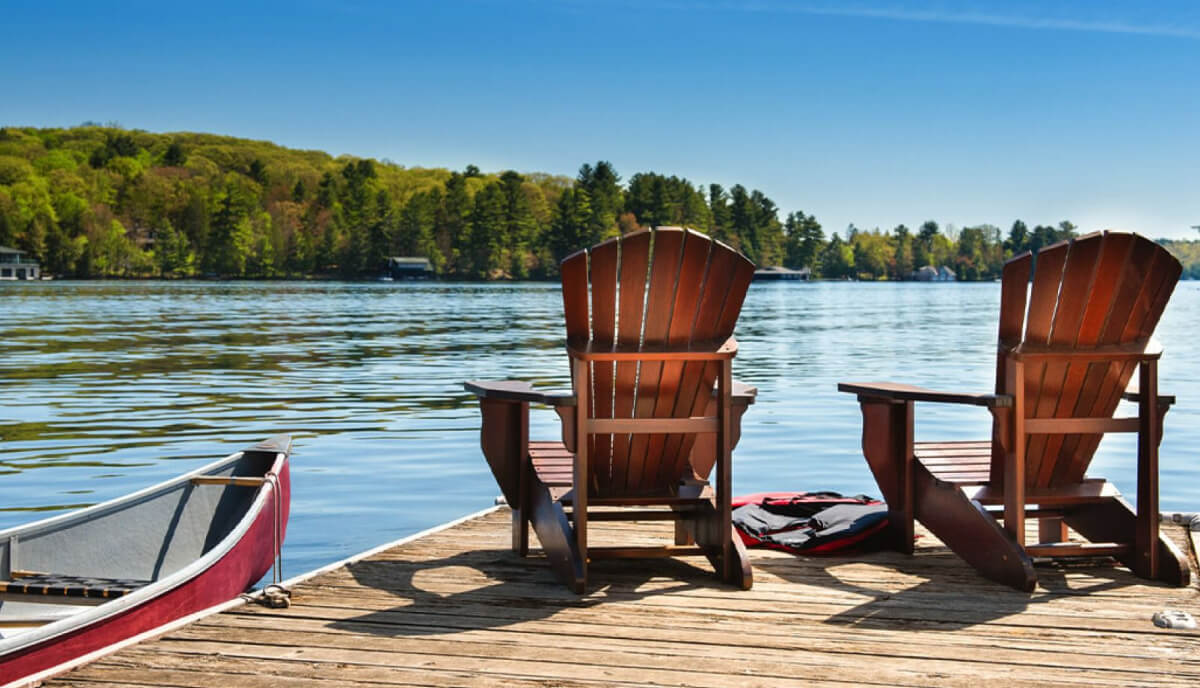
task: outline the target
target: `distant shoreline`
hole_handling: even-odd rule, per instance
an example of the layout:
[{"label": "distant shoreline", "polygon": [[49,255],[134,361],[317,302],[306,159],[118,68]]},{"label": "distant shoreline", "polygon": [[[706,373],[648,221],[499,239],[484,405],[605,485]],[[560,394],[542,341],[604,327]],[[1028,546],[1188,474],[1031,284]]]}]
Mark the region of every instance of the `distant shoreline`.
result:
[{"label": "distant shoreline", "polygon": [[[471,281],[556,279],[560,260],[576,250],[647,227],[674,226],[692,228],[730,245],[758,265],[808,266],[814,278],[904,281],[924,265],[951,272],[959,282],[997,279],[1007,258],[1077,236],[1079,227],[1067,220],[1027,224],[1018,218],[1005,228],[986,222],[960,228],[928,220],[915,227],[861,228],[851,225],[831,233],[812,215],[799,210],[785,213],[763,192],[740,185],[700,184],[679,176],[644,170],[622,178],[608,161],[582,164],[576,178],[537,172],[405,167],[393,162],[290,149],[267,142],[188,132],[161,134],[110,127],[37,128],[0,126],[0,263],[31,264],[43,273],[84,278],[153,278],[171,275],[218,275],[250,279],[372,279],[383,270]],[[1200,277],[1200,241],[1160,240],[1184,265],[1185,276]]]}]

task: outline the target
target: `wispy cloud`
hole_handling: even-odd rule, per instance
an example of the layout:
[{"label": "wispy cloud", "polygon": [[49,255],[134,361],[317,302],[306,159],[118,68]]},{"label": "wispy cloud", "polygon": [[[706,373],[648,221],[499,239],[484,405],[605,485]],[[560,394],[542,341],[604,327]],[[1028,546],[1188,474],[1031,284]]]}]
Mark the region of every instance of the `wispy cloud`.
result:
[{"label": "wispy cloud", "polygon": [[[1133,15],[1155,5],[1127,8],[1125,16],[1115,13],[1101,14],[1096,11],[1097,3],[993,3],[1000,8],[995,10],[976,4],[966,7],[938,3],[934,6],[914,7],[910,4],[892,3],[863,3],[843,2],[833,3],[787,2],[783,0],[711,1],[647,0],[640,2],[624,2],[631,7],[654,7],[696,11],[737,11],[757,13],[800,14],[867,18],[898,21],[977,25],[1037,30],[1051,30],[1172,37],[1200,40],[1200,22],[1192,9],[1167,12],[1174,15],[1192,15],[1184,20],[1174,16],[1170,21],[1156,20],[1143,14]],[[592,3],[576,1],[572,4],[586,5]]]},{"label": "wispy cloud", "polygon": [[1175,24],[1147,23],[1123,19],[1100,19],[1085,17],[1068,17],[1045,14],[1040,15],[973,11],[911,9],[900,6],[852,6],[791,5],[779,3],[746,3],[761,5],[763,9],[777,11],[785,8],[803,13],[863,17],[919,22],[956,23],[1043,30],[1055,30],[1166,36],[1200,39],[1200,28]]}]

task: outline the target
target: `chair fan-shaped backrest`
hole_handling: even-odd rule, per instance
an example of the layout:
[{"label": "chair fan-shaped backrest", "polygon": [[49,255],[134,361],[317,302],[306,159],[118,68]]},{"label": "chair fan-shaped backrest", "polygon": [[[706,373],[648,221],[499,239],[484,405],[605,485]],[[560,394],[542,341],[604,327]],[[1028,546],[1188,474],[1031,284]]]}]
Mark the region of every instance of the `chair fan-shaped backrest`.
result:
[{"label": "chair fan-shaped backrest", "polygon": [[[1178,261],[1161,246],[1137,234],[1106,232],[1063,242],[1013,258],[1004,266],[1001,303],[997,392],[1014,393],[1006,387],[1006,352],[1023,343],[1071,350],[1149,341],[1183,269]],[[1028,362],[1025,370],[1026,418],[1112,417],[1137,363],[1102,362]],[[1025,455],[1028,487],[1052,487],[1081,481],[1102,436],[1098,435],[1062,434],[1029,436]],[[1002,481],[1003,458],[993,453],[992,482]]]},{"label": "chair fan-shaped backrest", "polygon": [[[731,335],[755,269],[751,262],[733,249],[698,232],[676,228],[659,228],[624,235],[568,257],[561,266],[567,337],[570,344],[644,349],[685,348],[702,342],[723,341]],[[574,380],[574,385],[589,384],[591,407],[585,410],[593,418],[682,418],[703,414],[711,396],[717,372],[716,363],[643,361],[639,362],[592,362],[587,380]],[[681,477],[690,472],[686,462],[696,436],[685,434],[655,435],[604,434],[589,438],[590,493],[599,496],[625,496],[670,493]]]}]

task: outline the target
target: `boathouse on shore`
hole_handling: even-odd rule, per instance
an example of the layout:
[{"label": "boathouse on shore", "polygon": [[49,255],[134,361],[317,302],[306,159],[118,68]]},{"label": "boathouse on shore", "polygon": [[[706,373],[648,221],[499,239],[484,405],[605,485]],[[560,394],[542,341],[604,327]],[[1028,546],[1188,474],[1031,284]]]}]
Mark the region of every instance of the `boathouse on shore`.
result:
[{"label": "boathouse on shore", "polygon": [[0,280],[35,280],[40,279],[40,270],[38,262],[25,257],[26,252],[12,248],[0,246]]},{"label": "boathouse on shore", "polygon": [[769,281],[794,280],[807,281],[811,279],[811,269],[807,267],[798,270],[775,266],[770,266],[757,269],[754,273],[753,280],[758,281]]},{"label": "boathouse on shore", "polygon": [[434,274],[432,263],[427,257],[389,257],[385,271],[393,279],[430,279]]},{"label": "boathouse on shore", "polygon": [[910,277],[912,280],[926,282],[939,282],[956,281],[956,275],[949,267],[943,266],[937,268],[927,265],[913,272]]}]

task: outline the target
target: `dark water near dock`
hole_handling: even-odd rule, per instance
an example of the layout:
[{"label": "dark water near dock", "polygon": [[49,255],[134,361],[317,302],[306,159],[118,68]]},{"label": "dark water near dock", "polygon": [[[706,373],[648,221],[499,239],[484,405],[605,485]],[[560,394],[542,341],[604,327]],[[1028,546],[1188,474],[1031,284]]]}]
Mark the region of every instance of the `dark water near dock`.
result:
[{"label": "dark water near dock", "polygon": [[[479,451],[477,406],[461,387],[462,379],[513,377],[566,387],[559,290],[552,284],[82,282],[0,283],[0,529],[118,496],[174,476],[278,432],[294,434],[293,508],[285,554],[285,573],[294,574],[487,506],[498,493]],[[860,453],[860,419],[855,399],[834,390],[838,380],[896,380],[938,388],[986,392],[992,388],[999,284],[774,283],[753,285],[737,331],[741,345],[734,376],[760,387],[760,400],[747,415],[734,469],[736,493],[784,488],[877,493]],[[1194,342],[1200,317],[1200,282],[1182,282],[1157,332],[1165,348],[1160,387],[1180,400],[1166,419],[1161,478],[1163,511],[1200,510],[1200,352]],[[990,416],[979,408],[918,406],[918,439],[973,439],[987,436]],[[1133,436],[1106,438],[1091,472],[1111,478],[1128,495],[1135,491]],[[557,433],[554,413],[535,409],[531,434],[552,437]]]}]

